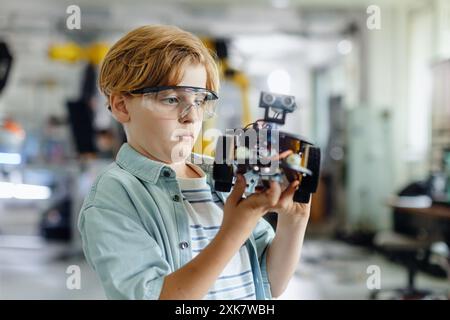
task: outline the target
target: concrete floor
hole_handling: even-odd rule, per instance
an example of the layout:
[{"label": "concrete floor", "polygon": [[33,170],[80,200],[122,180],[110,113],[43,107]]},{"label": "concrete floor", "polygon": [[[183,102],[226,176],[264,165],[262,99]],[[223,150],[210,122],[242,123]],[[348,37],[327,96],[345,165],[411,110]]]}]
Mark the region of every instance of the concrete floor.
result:
[{"label": "concrete floor", "polygon": [[[408,280],[405,268],[388,260],[383,256],[364,249],[333,240],[311,240],[306,239],[300,263],[294,276],[285,292],[279,299],[308,299],[361,300],[368,299],[371,292],[367,286],[367,280],[372,274],[368,266],[378,266],[380,271],[380,289],[404,288]],[[420,272],[417,276],[416,283],[418,288],[431,290],[439,294],[450,292],[450,282],[444,278],[438,278]]]},{"label": "concrete floor", "polygon": [[[77,252],[67,245],[47,242],[38,237],[36,226],[40,216],[31,208],[27,210],[0,210],[0,224],[2,231],[0,238],[0,299],[106,299],[96,275]],[[392,263],[380,255],[338,241],[326,239],[306,239],[301,259],[296,272],[285,292],[279,299],[367,299],[370,293],[366,285],[369,275],[367,271],[368,266],[375,265],[380,268],[381,288],[402,287],[406,284],[406,271],[402,266]],[[440,292],[450,291],[450,284],[446,279],[433,277],[419,272],[416,286]],[[81,289],[69,290],[65,284],[70,275],[65,272],[70,265],[79,265],[81,273]]]}]

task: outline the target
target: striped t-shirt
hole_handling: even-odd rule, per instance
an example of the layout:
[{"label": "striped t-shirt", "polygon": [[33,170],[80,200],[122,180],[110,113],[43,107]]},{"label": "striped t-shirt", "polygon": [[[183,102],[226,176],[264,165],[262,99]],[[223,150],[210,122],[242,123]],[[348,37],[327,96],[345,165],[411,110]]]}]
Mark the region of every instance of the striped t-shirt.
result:
[{"label": "striped t-shirt", "polygon": [[[193,257],[203,250],[215,236],[221,226],[223,215],[223,205],[215,193],[212,192],[206,181],[205,173],[197,166],[189,164],[201,177],[197,178],[177,178],[183,195],[183,199],[186,207],[188,215]],[[209,290],[204,299],[219,299],[230,300],[234,299],[238,300],[243,299],[247,300],[252,299],[256,299],[252,271],[248,251],[244,244],[231,260],[218,278]]]}]

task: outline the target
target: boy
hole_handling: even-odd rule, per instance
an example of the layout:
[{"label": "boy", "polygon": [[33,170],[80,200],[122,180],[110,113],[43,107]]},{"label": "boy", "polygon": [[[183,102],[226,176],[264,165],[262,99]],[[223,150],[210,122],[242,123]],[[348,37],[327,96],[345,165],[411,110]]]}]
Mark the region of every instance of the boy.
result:
[{"label": "boy", "polygon": [[[309,205],[302,205],[291,201],[299,181],[294,182],[282,192],[279,183],[272,182],[269,190],[254,194],[244,199],[245,179],[239,176],[231,193],[227,195],[213,191],[210,177],[198,166],[189,161],[190,152],[199,134],[203,120],[213,115],[219,83],[217,67],[209,52],[198,38],[173,26],[144,26],[132,31],[119,40],[109,51],[104,60],[99,77],[99,87],[107,98],[113,117],[123,125],[128,140],[121,148],[114,162],[100,174],[86,198],[80,213],[79,224],[85,254],[88,262],[98,274],[109,299],[269,299],[281,295],[296,268],[299,258],[310,209]],[[276,234],[262,216],[269,211],[277,212],[279,217]]]}]

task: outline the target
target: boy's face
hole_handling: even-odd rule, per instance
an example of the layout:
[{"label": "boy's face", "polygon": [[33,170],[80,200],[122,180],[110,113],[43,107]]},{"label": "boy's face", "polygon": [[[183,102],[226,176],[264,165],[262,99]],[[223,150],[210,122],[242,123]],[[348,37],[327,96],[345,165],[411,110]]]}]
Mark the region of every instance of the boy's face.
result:
[{"label": "boy's face", "polygon": [[[123,103],[128,116],[123,115],[117,108],[113,107],[113,113],[117,120],[123,123],[126,127],[128,143],[143,154],[152,159],[167,163],[172,163],[183,162],[188,157],[199,134],[202,126],[203,119],[199,117],[192,107],[188,114],[180,119],[167,119],[159,113],[152,109],[142,105],[142,98],[138,97],[124,98]],[[199,64],[189,64],[185,67],[182,79],[178,86],[206,87],[207,75],[204,66]]]}]

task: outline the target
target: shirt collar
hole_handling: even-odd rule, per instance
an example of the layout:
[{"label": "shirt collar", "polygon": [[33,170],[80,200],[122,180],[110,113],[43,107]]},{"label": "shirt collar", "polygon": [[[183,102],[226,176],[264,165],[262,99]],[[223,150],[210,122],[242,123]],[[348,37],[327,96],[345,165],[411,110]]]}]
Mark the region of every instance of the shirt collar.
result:
[{"label": "shirt collar", "polygon": [[[137,151],[130,145],[128,143],[124,143],[121,147],[116,157],[116,163],[123,169],[129,172],[142,180],[155,184],[158,182],[159,177],[168,178],[175,178],[176,175],[174,170],[164,163],[150,159]],[[203,173],[200,175],[211,173],[214,158],[192,152],[189,158],[190,162],[199,166]]]},{"label": "shirt collar", "polygon": [[116,157],[116,163],[123,169],[129,172],[142,180],[155,184],[160,176],[162,176],[166,178],[175,177],[175,172],[170,167],[163,163],[158,161],[152,160],[141,154],[132,147],[128,143],[124,143],[121,147]]}]

